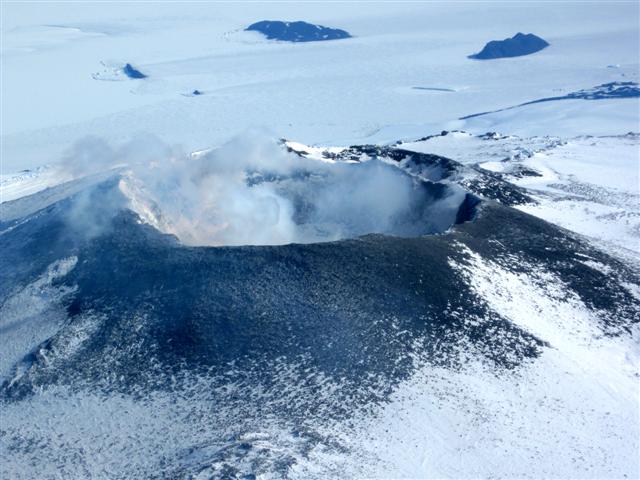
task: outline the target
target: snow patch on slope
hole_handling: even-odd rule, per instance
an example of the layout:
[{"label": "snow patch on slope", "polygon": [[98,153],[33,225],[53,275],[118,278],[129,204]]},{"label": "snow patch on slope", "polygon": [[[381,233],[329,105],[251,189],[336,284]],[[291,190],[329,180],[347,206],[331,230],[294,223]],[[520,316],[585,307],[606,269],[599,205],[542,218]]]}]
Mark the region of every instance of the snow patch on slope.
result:
[{"label": "snow patch on slope", "polygon": [[30,170],[23,171],[15,174],[4,174],[0,176],[0,203],[9,201],[36,193],[47,188],[51,187],[72,179],[68,172],[65,172],[59,168],[47,166],[43,166]]},{"label": "snow patch on slope", "polygon": [[[468,362],[459,371],[423,365],[416,359],[417,373],[397,389],[388,403],[364,420],[337,427],[331,432],[352,450],[346,468],[348,475],[372,478],[494,478],[498,479],[577,478],[636,478],[640,473],[640,464],[636,454],[640,445],[640,420],[637,409],[638,379],[640,375],[640,331],[636,328],[630,336],[610,337],[602,335],[596,324],[596,316],[553,275],[530,264],[532,276],[514,273],[508,267],[509,263],[520,264],[522,259],[505,259],[505,266],[488,260],[461,246],[467,258],[461,262],[451,261],[451,266],[471,284],[480,301],[487,303],[493,312],[537,335],[549,343],[542,356],[516,369],[498,372],[475,361]],[[319,471],[318,464],[331,464],[333,456],[314,450],[307,460],[293,467],[294,478],[303,478]]]},{"label": "snow patch on slope", "polygon": [[76,256],[57,261],[50,265],[44,273],[33,282],[23,287],[19,288],[6,299],[0,307],[0,331],[3,338],[3,349],[0,353],[0,383],[10,375],[13,366],[17,364],[19,372],[22,367],[19,363],[24,357],[42,342],[54,334],[66,321],[66,312],[60,302],[64,298],[74,292],[73,288],[53,285],[55,281],[67,275],[75,266],[77,262]]}]

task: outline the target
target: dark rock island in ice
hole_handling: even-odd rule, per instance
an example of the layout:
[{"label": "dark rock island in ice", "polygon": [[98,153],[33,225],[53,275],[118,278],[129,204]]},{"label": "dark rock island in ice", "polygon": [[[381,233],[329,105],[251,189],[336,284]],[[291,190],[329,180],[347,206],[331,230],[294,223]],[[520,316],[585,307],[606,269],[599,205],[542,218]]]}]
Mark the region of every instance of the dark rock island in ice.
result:
[{"label": "dark rock island in ice", "polygon": [[123,68],[123,73],[128,77],[134,79],[142,79],[148,77],[140,71],[135,68],[129,63],[127,63]]},{"label": "dark rock island in ice", "polygon": [[253,24],[246,28],[247,31],[256,31],[262,33],[269,39],[293,42],[302,42],[332,40],[350,38],[350,34],[344,30],[325,27],[320,25],[316,25],[301,21],[292,22],[274,21],[265,20]]},{"label": "dark rock island in ice", "polygon": [[485,46],[480,52],[469,56],[469,58],[482,60],[512,57],[527,55],[537,52],[549,46],[549,43],[534,34],[528,34],[518,33],[513,37],[502,40],[490,41]]}]

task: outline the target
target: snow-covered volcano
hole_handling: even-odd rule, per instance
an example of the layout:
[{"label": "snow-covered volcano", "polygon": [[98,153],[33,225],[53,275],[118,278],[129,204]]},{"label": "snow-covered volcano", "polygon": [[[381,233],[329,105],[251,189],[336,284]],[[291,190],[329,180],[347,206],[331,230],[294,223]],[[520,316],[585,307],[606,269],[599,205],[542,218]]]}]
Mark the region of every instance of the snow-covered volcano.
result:
[{"label": "snow-covered volcano", "polygon": [[[78,178],[53,186],[43,193],[3,203],[3,221],[13,221],[72,195],[92,195],[86,191],[105,179],[118,187],[100,202],[100,206],[79,213],[71,226],[78,230],[93,229],[94,217],[101,217],[96,211],[111,211],[126,205],[144,221],[163,232],[177,236],[182,243],[193,245],[270,245],[330,241],[376,233],[406,237],[445,232],[451,225],[471,219],[477,199],[447,179],[453,169],[451,161],[434,156],[399,150],[387,150],[381,155],[370,156],[364,148],[358,160],[339,161],[313,158],[284,144],[267,139],[243,140],[239,138],[222,148],[186,155],[157,147],[153,155],[119,163],[133,147],[129,146],[120,151],[111,150],[106,144],[89,142],[77,146],[72,158],[101,158],[103,162],[72,162],[37,177]],[[13,184],[20,184],[25,175],[6,180],[4,188],[11,195]],[[419,169],[420,174],[402,167],[408,161]]]},{"label": "snow-covered volcano", "polygon": [[[481,2],[357,3],[54,3],[4,2],[1,16],[0,247],[0,477],[15,479],[266,479],[387,478],[598,479],[639,478],[640,270],[639,6],[635,3]],[[519,32],[535,32],[550,44],[535,54],[480,62],[466,58],[488,40]],[[274,41],[244,28],[264,17],[310,21],[288,39],[321,39],[322,25],[344,28],[351,37],[340,41]]]},{"label": "snow-covered volcano", "polygon": [[[532,192],[487,169],[416,151],[421,142],[393,147],[318,148],[272,142],[266,148],[279,162],[243,163],[239,196],[260,192],[258,206],[263,206],[266,185],[275,202],[289,201],[292,225],[298,234],[322,236],[322,243],[234,247],[185,246],[173,212],[185,209],[184,195],[191,187],[183,177],[168,176],[183,185],[180,189],[150,183],[155,175],[140,176],[149,166],[130,164],[99,174],[95,173],[2,204],[2,384],[4,469],[12,477],[29,477],[36,459],[46,459],[51,472],[118,478],[204,478],[258,476],[300,478],[335,476],[389,477],[495,475],[511,477],[582,474],[597,477],[635,474],[638,422],[635,413],[640,278],[634,268],[592,246],[586,239],[508,206],[534,204]],[[378,199],[388,202],[405,187],[410,194],[390,224],[411,230],[368,231],[357,215],[367,215],[366,201],[352,212],[349,199],[381,174],[393,190],[363,197],[377,206],[368,213],[379,215]],[[236,143],[217,151],[192,155],[175,165],[183,171],[188,161],[199,179],[230,182],[238,173],[236,162],[219,163],[240,146]],[[334,197],[331,227],[356,238],[327,242],[316,210]],[[499,467],[485,461],[493,455],[529,459]],[[437,460],[454,454],[463,460],[455,465]],[[476,140],[492,146],[497,140],[489,136]],[[347,188],[334,175],[346,175]]]}]

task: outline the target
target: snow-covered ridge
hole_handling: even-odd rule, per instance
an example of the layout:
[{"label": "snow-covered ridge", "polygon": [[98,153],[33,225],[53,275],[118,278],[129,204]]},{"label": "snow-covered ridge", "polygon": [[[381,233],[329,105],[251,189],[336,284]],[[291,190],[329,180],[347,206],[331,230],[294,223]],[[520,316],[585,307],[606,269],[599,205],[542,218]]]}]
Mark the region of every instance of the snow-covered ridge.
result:
[{"label": "snow-covered ridge", "polygon": [[638,156],[640,145],[640,135],[632,133],[618,136],[595,137],[587,136],[572,138],[503,136],[496,134],[478,136],[463,132],[443,132],[443,134],[428,137],[419,141],[402,143],[399,147],[407,150],[440,154],[472,167],[487,171],[524,190],[532,201],[520,203],[517,208],[589,237],[599,245],[624,258],[635,257],[637,261],[640,257],[640,195],[640,166]]},{"label": "snow-covered ridge", "polygon": [[614,99],[635,98],[640,97],[640,88],[637,82],[631,81],[616,81],[568,93],[566,95],[547,97],[526,102],[516,105],[495,110],[467,115],[460,118],[460,120],[467,120],[473,118],[519,108],[535,104],[565,100],[599,100]]},{"label": "snow-covered ridge", "polygon": [[[284,143],[287,148],[307,158],[318,160],[330,163],[335,163],[335,159],[336,155],[342,153],[347,147],[317,147],[306,145],[293,141],[285,140]],[[345,162],[355,162],[355,160],[345,160]]]},{"label": "snow-covered ridge", "polygon": [[[453,131],[424,137],[414,142],[397,142],[390,147],[362,147],[311,146],[289,140],[283,141],[283,147],[297,155],[284,161],[285,169],[310,168],[325,170],[321,165],[361,164],[375,158],[426,180],[454,180],[473,192],[509,204],[591,238],[599,244],[621,255],[637,256],[639,251],[640,225],[638,206],[638,164],[637,153],[640,142],[637,134],[617,136],[564,138],[556,137],[522,137],[491,132],[483,135],[474,135],[467,132]],[[129,199],[132,208],[143,220],[167,233],[176,234],[179,230],[169,219],[177,216],[164,214],[152,193],[174,191],[174,201],[183,195],[175,196],[175,188],[186,188],[194,181],[184,173],[213,153],[215,148],[192,152],[184,163],[168,163],[166,167],[155,167],[151,191],[144,184],[144,169],[135,169],[122,177],[120,189]],[[5,203],[69,181],[73,176],[69,171],[52,166],[4,176],[0,184],[0,196]],[[410,152],[441,155],[442,159],[433,158],[429,163],[418,166],[410,160]],[[268,155],[282,159],[282,148],[278,147]],[[189,202],[203,203],[202,199],[188,199]],[[312,162],[305,165],[295,158]],[[10,211],[5,206],[4,217]],[[289,203],[282,200],[281,208]],[[456,161],[447,163],[447,157]],[[407,153],[394,155],[394,151]],[[464,164],[465,169],[454,166]],[[511,184],[512,190],[505,190]]]},{"label": "snow-covered ridge", "polygon": [[71,179],[71,175],[51,166],[42,166],[34,169],[22,171],[15,174],[5,174],[0,177],[0,203],[5,202],[36,193],[46,188],[51,187]]}]

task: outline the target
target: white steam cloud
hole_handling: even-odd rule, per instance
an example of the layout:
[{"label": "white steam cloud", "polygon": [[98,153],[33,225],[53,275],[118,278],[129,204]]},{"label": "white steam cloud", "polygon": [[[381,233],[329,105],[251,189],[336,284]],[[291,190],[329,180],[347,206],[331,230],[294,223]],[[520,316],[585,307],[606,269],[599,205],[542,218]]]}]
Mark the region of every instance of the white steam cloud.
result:
[{"label": "white steam cloud", "polygon": [[116,150],[100,139],[91,138],[81,141],[63,158],[62,167],[76,178],[118,167],[121,173],[120,190],[128,198],[129,206],[145,221],[165,232],[175,234],[184,244],[192,245],[270,245],[327,241],[374,233],[414,236],[443,231],[453,223],[464,193],[449,187],[430,188],[395,167],[374,160],[360,164],[328,163],[304,158],[286,151],[281,144],[262,133],[250,132],[210,152],[190,155],[152,138],[139,138]]}]

